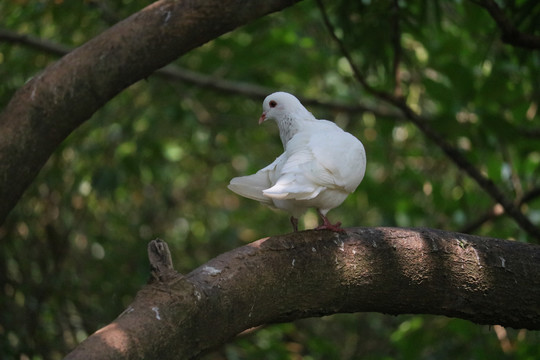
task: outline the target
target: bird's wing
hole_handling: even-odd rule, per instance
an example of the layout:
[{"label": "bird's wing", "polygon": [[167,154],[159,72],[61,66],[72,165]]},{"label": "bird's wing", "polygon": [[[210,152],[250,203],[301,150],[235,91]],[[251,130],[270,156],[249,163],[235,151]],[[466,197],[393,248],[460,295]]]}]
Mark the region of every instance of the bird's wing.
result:
[{"label": "bird's wing", "polygon": [[336,125],[328,122],[332,127],[329,126],[333,131],[328,130],[323,132],[317,132],[310,138],[309,147],[313,153],[320,167],[326,171],[327,176],[322,179],[326,182],[325,186],[337,188],[349,193],[353,192],[363,179],[365,173],[366,163],[366,157],[363,145],[358,139],[349,133],[344,131]]},{"label": "bird's wing", "polygon": [[350,134],[343,131],[334,124],[326,121],[321,126],[309,131],[304,131],[295,135],[287,145],[286,160],[281,169],[277,169],[278,178],[274,185],[262,192],[265,196],[275,199],[286,199],[307,200],[315,198],[322,191],[329,188],[349,193],[355,190],[362,179],[365,171],[365,154],[363,146],[360,141]]},{"label": "bird's wing", "polygon": [[277,158],[269,165],[252,175],[232,178],[227,188],[240,195],[264,203],[264,204],[272,207],[273,203],[271,199],[263,195],[263,190],[273,185],[277,178],[276,169],[282,167],[285,160],[285,153]]}]

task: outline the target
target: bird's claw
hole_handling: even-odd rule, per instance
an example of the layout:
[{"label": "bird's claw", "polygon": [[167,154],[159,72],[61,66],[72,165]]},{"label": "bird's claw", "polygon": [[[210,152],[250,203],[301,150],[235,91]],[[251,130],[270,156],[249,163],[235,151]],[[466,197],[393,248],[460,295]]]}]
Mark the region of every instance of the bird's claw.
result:
[{"label": "bird's claw", "polygon": [[329,222],[315,228],[315,230],[330,230],[336,232],[340,232],[344,233],[345,231],[345,229],[341,228],[341,222],[337,222],[336,224],[332,224]]}]

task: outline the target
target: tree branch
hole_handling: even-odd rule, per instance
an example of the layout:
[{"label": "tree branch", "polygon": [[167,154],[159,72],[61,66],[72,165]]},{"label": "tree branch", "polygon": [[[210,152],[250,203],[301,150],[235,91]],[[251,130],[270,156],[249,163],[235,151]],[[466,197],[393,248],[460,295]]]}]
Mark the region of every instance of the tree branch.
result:
[{"label": "tree branch", "polygon": [[506,16],[502,10],[494,0],[472,0],[472,2],[482,7],[489,12],[490,15],[498,26],[502,33],[501,40],[510,45],[511,45],[528,49],[540,49],[540,37],[533,35],[521,32],[516,28]]},{"label": "tree branch", "polygon": [[64,56],[72,50],[70,47],[60,44],[44,39],[29,35],[19,33],[5,29],[0,29],[0,41],[18,44],[23,44],[44,52],[58,56]]},{"label": "tree branch", "polygon": [[540,239],[540,228],[534,225],[504,193],[490,179],[486,177],[457,149],[453,146],[442,136],[429,125],[429,121],[415,112],[410,108],[402,97],[397,97],[387,92],[376,89],[369,84],[365,77],[355,63],[350,53],[342,41],[337,35],[324,6],[321,0],[317,0],[324,22],[328,30],[330,35],[334,40],[349,63],[356,79],[364,88],[370,94],[389,104],[394,106],[402,112],[406,119],[412,123],[429,139],[445,153],[447,157],[466,173],[489,195],[497,202],[501,204],[507,214],[526,232],[538,242]]},{"label": "tree branch", "polygon": [[248,2],[237,0],[216,0],[184,1],[160,0],[122,21],[68,54],[36,76],[19,89],[0,115],[0,206],[0,224],[4,219],[42,167],[50,155],[67,136],[109,100],[130,85],[154,72],[190,50],[220,35],[255,19],[293,4],[297,0],[256,0]]},{"label": "tree branch", "polygon": [[540,312],[538,306],[540,295],[540,246],[428,229],[368,228],[352,228],[344,234],[325,231],[307,231],[263,239],[221,255],[184,276],[154,277],[151,283],[143,288],[126,311],[109,325],[93,334],[68,355],[66,359],[133,359],[137,358],[188,359],[225,342],[246,329],[265,324],[336,313],[365,312],[432,314],[463,318],[481,324],[498,324],[517,328],[540,329]]},{"label": "tree branch", "polygon": [[[263,99],[275,90],[253,84],[229,80],[196,72],[174,65],[169,64],[163,68],[157,70],[152,74],[169,81],[178,81],[192,84],[199,87],[230,94],[234,94],[259,100]],[[376,116],[402,119],[403,115],[399,112],[394,111],[381,107],[378,108],[361,104],[349,104],[331,101],[326,101],[311,97],[297,96],[303,104],[322,107],[334,111],[340,111],[355,114],[366,112],[371,112]],[[59,44],[33,36],[21,34],[5,29],[0,29],[0,41],[25,45],[50,54],[61,56],[68,54],[72,49],[65,45]]]},{"label": "tree branch", "polygon": [[[235,94],[254,99],[260,100],[264,99],[267,95],[275,91],[271,89],[248,83],[233,81],[203,74],[176,66],[170,65],[156,72],[156,74],[168,80],[176,80],[191,83],[197,86],[229,94]],[[376,116],[403,119],[403,114],[381,107],[374,107],[362,104],[349,104],[337,102],[320,100],[316,98],[301,96],[297,96],[300,101],[305,105],[317,106],[336,111],[340,111],[355,114],[367,112],[371,112]]]}]

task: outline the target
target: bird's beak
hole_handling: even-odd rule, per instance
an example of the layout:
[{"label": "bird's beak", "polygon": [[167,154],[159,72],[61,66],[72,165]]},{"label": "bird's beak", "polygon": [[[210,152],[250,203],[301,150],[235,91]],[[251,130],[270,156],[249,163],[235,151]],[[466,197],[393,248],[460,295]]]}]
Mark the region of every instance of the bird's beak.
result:
[{"label": "bird's beak", "polygon": [[260,118],[259,119],[258,123],[259,125],[263,123],[266,119],[266,112],[263,112]]}]

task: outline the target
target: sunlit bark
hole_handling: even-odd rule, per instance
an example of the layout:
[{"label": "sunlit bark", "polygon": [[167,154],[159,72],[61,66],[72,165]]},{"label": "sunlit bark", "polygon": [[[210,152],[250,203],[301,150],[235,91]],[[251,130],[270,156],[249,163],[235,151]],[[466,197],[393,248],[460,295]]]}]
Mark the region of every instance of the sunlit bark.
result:
[{"label": "sunlit bark", "polygon": [[225,342],[244,330],[260,325],[343,312],[380,312],[390,314],[433,314],[462,318],[481,324],[496,324],[518,328],[540,329],[540,246],[427,229],[371,228],[353,228],[343,234],[326,231],[307,231],[264,239],[221,255],[184,276],[173,271],[164,243],[154,242],[149,246],[154,280],[139,292],[135,300],[118,319],[91,336],[69,355],[67,359],[134,359],[139,358],[188,359]]}]

